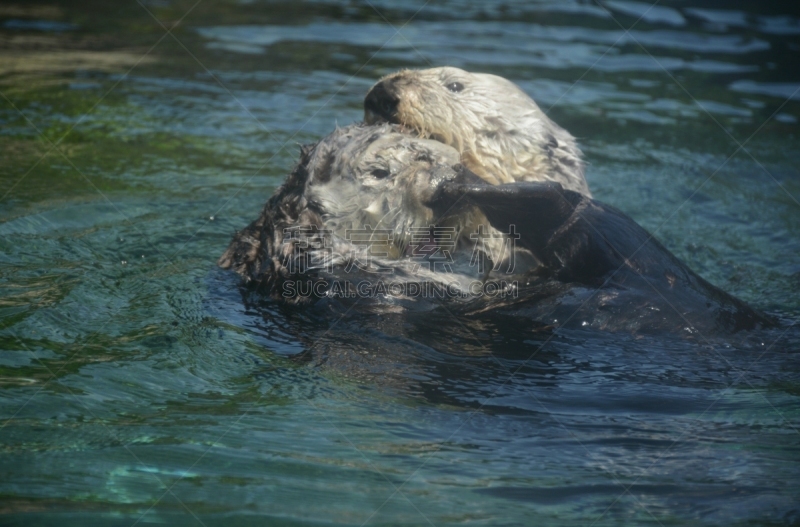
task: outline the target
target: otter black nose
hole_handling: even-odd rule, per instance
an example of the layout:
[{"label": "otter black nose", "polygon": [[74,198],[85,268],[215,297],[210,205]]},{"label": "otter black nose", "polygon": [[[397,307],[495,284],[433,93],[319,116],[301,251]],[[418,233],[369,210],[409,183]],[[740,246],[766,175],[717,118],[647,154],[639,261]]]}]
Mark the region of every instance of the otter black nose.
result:
[{"label": "otter black nose", "polygon": [[398,123],[397,116],[397,105],[400,100],[390,94],[384,81],[375,85],[366,96],[364,104],[365,110],[365,121],[370,124],[384,120],[389,122]]}]

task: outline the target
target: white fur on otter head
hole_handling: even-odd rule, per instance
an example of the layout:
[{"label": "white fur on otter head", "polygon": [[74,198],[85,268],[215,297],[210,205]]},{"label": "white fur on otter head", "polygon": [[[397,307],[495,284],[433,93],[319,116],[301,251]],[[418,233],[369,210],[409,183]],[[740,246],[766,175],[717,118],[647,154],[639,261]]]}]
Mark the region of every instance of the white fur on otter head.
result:
[{"label": "white fur on otter head", "polygon": [[403,70],[384,77],[371,89],[365,100],[365,122],[370,123],[386,121],[409,126],[422,136],[439,140],[454,147],[460,152],[462,163],[489,183],[496,184],[518,181],[554,181],[569,189],[591,197],[584,175],[584,163],[574,137],[547,117],[529,96],[509,80],[490,74],[471,73],[454,67],[441,67],[423,70]]},{"label": "white fur on otter head", "polygon": [[[390,269],[396,280],[442,282],[461,280],[465,289],[473,279],[485,278],[478,266],[472,264],[472,255],[476,249],[490,255],[517,256],[504,253],[504,241],[496,238],[474,240],[470,235],[489,222],[473,207],[452,207],[441,214],[430,207],[441,184],[460,178],[459,153],[453,148],[440,142],[403,133],[402,127],[385,123],[375,126],[356,124],[337,129],[317,143],[302,148],[299,162],[285,182],[267,202],[258,219],[237,234],[218,262],[222,268],[231,268],[275,299],[300,303],[308,298],[282,296],[282,284],[292,281],[323,277],[325,272],[334,272],[333,279],[344,278],[358,283],[356,271],[342,271],[355,262],[373,262],[379,268]],[[415,244],[414,237],[434,223],[452,233],[454,245],[453,274],[420,269],[420,260],[408,257]],[[355,232],[358,243],[350,238]]]}]

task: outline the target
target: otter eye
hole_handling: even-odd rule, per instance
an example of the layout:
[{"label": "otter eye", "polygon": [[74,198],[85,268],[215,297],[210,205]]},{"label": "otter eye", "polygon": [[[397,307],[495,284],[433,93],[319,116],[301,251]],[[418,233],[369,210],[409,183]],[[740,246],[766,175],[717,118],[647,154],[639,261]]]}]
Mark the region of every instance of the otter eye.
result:
[{"label": "otter eye", "polygon": [[452,92],[456,92],[454,93],[460,92],[464,89],[464,85],[462,83],[456,82],[452,82],[448,84],[447,83],[446,88]]},{"label": "otter eye", "polygon": [[391,174],[388,170],[382,169],[375,169],[371,171],[371,175],[376,178],[379,179],[383,179],[391,175]]}]

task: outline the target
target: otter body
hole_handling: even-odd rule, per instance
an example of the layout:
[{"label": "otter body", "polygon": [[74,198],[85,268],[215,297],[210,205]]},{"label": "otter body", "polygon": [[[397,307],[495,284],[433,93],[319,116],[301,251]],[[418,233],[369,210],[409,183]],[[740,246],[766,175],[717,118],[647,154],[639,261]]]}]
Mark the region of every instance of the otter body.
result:
[{"label": "otter body", "polygon": [[[359,124],[338,129],[315,145],[303,147],[299,165],[266,204],[259,218],[236,235],[218,265],[236,270],[252,286],[268,296],[289,304],[312,303],[324,298],[356,298],[369,309],[435,309],[444,303],[448,312],[466,314],[505,313],[542,323],[630,331],[656,330],[685,331],[732,331],[770,325],[771,320],[697,276],[629,217],[611,207],[549,181],[490,185],[459,163],[459,153],[445,144],[404,134],[394,125],[367,126]],[[505,234],[507,253],[475,241],[490,228]],[[447,294],[437,296],[418,295],[431,284]],[[369,284],[365,289],[343,291],[341,284]],[[434,231],[449,233],[447,243],[435,240]],[[490,263],[484,270],[477,263],[483,259]]]},{"label": "otter body", "polygon": [[615,208],[562,187],[556,183],[518,183],[495,186],[445,182],[439,191],[439,207],[451,207],[453,203],[465,201],[478,207],[495,228],[505,232],[513,225],[521,246],[531,251],[542,264],[522,294],[538,298],[517,310],[517,315],[524,314],[543,322],[572,326],[638,330],[659,328],[682,333],[711,333],[773,326],[774,321],[701,278],[633,220]]},{"label": "otter body", "polygon": [[565,188],[591,197],[584,175],[584,162],[574,137],[547,117],[535,102],[515,84],[499,76],[468,72],[452,66],[422,70],[405,70],[386,76],[376,83],[365,98],[365,122],[372,123],[386,121],[407,126],[421,136],[438,140],[457,149],[464,165],[487,182],[497,184],[519,181],[555,181]]}]

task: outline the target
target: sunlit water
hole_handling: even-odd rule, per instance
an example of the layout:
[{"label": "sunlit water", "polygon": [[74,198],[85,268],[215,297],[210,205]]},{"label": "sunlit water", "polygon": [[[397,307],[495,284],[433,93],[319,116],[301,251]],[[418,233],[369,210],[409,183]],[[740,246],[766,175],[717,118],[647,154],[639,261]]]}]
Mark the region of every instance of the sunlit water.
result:
[{"label": "sunlit water", "polygon": [[[594,4],[560,0],[534,3],[436,2],[368,3],[146,2],[147,8],[168,27],[190,12],[170,37],[138,3],[67,2],[0,6],[0,148],[4,154],[0,177],[0,521],[5,525],[431,525],[780,525],[800,522],[800,330],[792,328],[800,313],[800,127],[800,15],[765,5],[716,2],[702,8],[666,1],[654,7],[628,0]],[[238,278],[214,266],[234,231],[246,225],[291,168],[300,145],[361,118],[361,99],[375,78],[400,68],[450,65],[507,76],[527,90],[553,118],[578,137],[590,163],[587,177],[596,197],[629,213],[704,278],[783,320],[779,329],[730,335],[648,336],[572,331],[539,331],[503,319],[349,314],[334,306],[289,311],[241,293]]]}]

